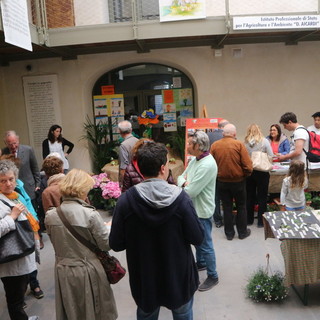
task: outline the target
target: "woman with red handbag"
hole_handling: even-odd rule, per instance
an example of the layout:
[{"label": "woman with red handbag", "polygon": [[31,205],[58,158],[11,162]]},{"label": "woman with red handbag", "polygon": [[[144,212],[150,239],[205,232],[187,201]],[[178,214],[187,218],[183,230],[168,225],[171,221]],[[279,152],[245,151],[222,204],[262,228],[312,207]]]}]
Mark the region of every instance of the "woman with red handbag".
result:
[{"label": "woman with red handbag", "polygon": [[[55,271],[56,315],[56,320],[76,320],[80,319],[101,320],[113,320],[117,318],[117,313],[116,306],[112,290],[109,283],[105,272],[97,255],[81,243],[71,234],[58,215],[57,208],[52,208],[47,211],[45,221],[46,229],[54,248],[56,257]],[[100,249],[106,251],[110,250],[108,243],[108,230],[101,217],[94,207],[85,202],[88,193],[92,188],[94,184],[94,180],[83,170],[73,169],[60,181],[60,190],[63,200],[60,207],[64,216],[77,233]]]}]

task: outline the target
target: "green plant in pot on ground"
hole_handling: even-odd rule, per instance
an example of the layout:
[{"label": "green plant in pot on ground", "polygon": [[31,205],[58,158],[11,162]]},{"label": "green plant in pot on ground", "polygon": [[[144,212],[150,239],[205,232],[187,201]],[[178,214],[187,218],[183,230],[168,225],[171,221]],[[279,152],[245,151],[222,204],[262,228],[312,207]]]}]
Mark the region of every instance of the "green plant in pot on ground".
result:
[{"label": "green plant in pot on ground", "polygon": [[311,200],[311,204],[310,204],[312,208],[317,210],[320,209],[320,196],[315,196],[317,197],[313,197]]},{"label": "green plant in pot on ground", "polygon": [[311,206],[312,198],[312,194],[309,192],[305,192],[306,208],[310,207]]},{"label": "green plant in pot on ground", "polygon": [[281,211],[280,210],[280,208],[276,203],[272,202],[271,203],[267,203],[267,212]]},{"label": "green plant in pot on ground", "polygon": [[178,127],[177,130],[178,131],[167,133],[167,140],[169,143],[172,149],[182,160],[184,160],[185,154],[185,127]]},{"label": "green plant in pot on ground", "polygon": [[88,115],[84,124],[84,130],[85,134],[80,138],[88,141],[89,152],[92,162],[92,169],[95,174],[99,174],[104,165],[108,163],[115,158],[118,158],[118,154],[115,148],[120,144],[117,142],[111,141],[110,138],[112,134],[112,128],[108,121],[101,121],[97,124],[92,121]]},{"label": "green plant in pot on ground", "polygon": [[263,268],[259,268],[251,277],[246,287],[247,296],[256,302],[263,302],[280,301],[286,298],[288,294],[287,288],[283,284],[284,278],[280,272],[276,272],[271,275],[268,274]]},{"label": "green plant in pot on ground", "polygon": [[252,299],[256,302],[263,302],[280,301],[286,298],[288,294],[288,291],[284,284],[284,277],[280,271],[274,272],[271,271],[270,262],[269,264],[270,255],[266,253],[267,264],[266,268],[259,267],[252,275],[249,279],[246,288],[247,296]]},{"label": "green plant in pot on ground", "polygon": [[305,192],[305,198],[306,202],[308,202],[312,200],[312,194],[309,192]]}]

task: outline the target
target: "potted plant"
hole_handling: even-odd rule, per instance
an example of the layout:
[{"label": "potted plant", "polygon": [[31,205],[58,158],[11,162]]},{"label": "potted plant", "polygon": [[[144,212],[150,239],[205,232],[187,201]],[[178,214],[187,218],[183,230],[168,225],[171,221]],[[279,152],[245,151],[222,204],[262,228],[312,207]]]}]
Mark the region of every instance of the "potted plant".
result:
[{"label": "potted plant", "polygon": [[314,196],[311,200],[311,206],[312,208],[317,210],[320,209],[320,196],[316,196],[315,198]]},{"label": "potted plant", "polygon": [[88,146],[92,162],[92,169],[95,174],[99,174],[106,163],[109,163],[113,158],[118,159],[118,154],[116,150],[118,143],[111,140],[111,136],[112,132],[111,125],[106,121],[100,121],[98,124],[94,123],[87,115],[86,121],[84,124],[84,129],[85,133],[81,138],[88,141]]},{"label": "potted plant", "polygon": [[280,209],[279,205],[273,202],[269,203],[267,203],[267,212],[281,211],[280,210]]},{"label": "potted plant", "polygon": [[93,188],[89,193],[88,196],[90,203],[98,209],[108,210],[112,212],[116,204],[117,199],[121,196],[121,190],[118,182],[114,182],[109,179],[106,173],[99,173],[101,174],[92,176],[95,181]]},{"label": "potted plant", "polygon": [[247,296],[256,302],[263,302],[280,301],[286,298],[288,294],[288,290],[284,285],[284,277],[280,271],[272,273],[269,263],[269,254],[266,255],[267,261],[267,266],[265,270],[261,267],[251,276],[246,287]]},{"label": "potted plant", "polygon": [[305,192],[305,194],[306,206],[310,206],[312,201],[312,194],[309,192]]},{"label": "potted plant", "polygon": [[168,134],[168,138],[167,138],[171,148],[173,150],[177,153],[177,156],[184,160],[185,152],[185,127],[178,127],[176,132],[169,132]]},{"label": "potted plant", "polygon": [[288,294],[287,289],[283,284],[284,278],[281,272],[276,272],[270,276],[267,271],[266,271],[261,268],[259,268],[252,276],[249,280],[246,288],[248,297],[257,302],[263,302],[280,301],[286,298]]}]

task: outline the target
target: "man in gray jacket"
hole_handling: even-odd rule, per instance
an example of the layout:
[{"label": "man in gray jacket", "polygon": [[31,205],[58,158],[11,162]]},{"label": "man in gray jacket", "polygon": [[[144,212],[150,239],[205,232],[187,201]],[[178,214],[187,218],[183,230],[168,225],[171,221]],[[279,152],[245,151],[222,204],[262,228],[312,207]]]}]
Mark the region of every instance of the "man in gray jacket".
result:
[{"label": "man in gray jacket", "polygon": [[34,151],[31,146],[24,145],[20,145],[19,136],[13,131],[7,131],[5,134],[4,141],[7,147],[2,150],[2,154],[12,154],[20,160],[19,174],[19,178],[24,184],[25,189],[32,201],[33,205],[35,205],[36,192],[40,187],[41,178],[40,177],[40,173]]},{"label": "man in gray jacket", "polygon": [[138,140],[137,138],[132,135],[132,126],[130,122],[126,120],[122,121],[118,124],[119,132],[121,136],[124,140],[121,144],[119,150],[119,183],[120,187],[122,187],[123,179],[126,167],[130,164],[131,160],[131,153],[132,149]]}]

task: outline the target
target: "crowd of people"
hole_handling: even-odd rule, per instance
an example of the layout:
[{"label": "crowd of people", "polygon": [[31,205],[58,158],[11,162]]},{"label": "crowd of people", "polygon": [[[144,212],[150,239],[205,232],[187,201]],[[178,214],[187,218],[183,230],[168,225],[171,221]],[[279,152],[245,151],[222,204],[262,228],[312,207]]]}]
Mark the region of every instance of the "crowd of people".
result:
[{"label": "crowd of people", "polygon": [[[46,230],[54,247],[56,259],[55,268],[56,318],[60,320],[91,319],[117,319],[117,309],[112,290],[98,257],[80,242],[69,232],[64,220],[80,235],[103,251],[126,251],[130,287],[133,298],[137,305],[137,320],[158,320],[160,307],[164,306],[171,310],[173,319],[192,320],[193,297],[195,292],[210,290],[219,283],[219,278],[212,234],[213,223],[219,228],[224,227],[225,238],[231,242],[237,233],[240,240],[248,238],[252,232],[247,226],[253,224],[255,208],[258,204],[257,227],[263,227],[263,213],[267,211],[269,172],[255,168],[251,158],[254,152],[266,153],[274,162],[290,161],[290,167],[282,186],[280,201],[287,211],[305,209],[304,190],[308,184],[306,173],[307,162],[305,153],[309,146],[309,135],[307,130],[299,124],[295,113],[287,112],[281,116],[279,122],[285,129],[293,132],[290,143],[278,124],[271,124],[269,136],[265,137],[256,123],[248,127],[244,142],[238,141],[236,126],[225,119],[221,120],[214,132],[190,131],[187,142],[187,152],[192,158],[181,175],[174,181],[169,169],[168,149],[162,144],[146,139],[139,140],[133,136],[130,121],[119,122],[119,132],[123,139],[119,149],[119,183],[123,190],[114,211],[110,235],[98,211],[90,205],[87,196],[94,184],[92,177],[81,169],[70,169],[67,157],[75,146],[61,135],[62,127],[53,124],[43,144],[42,176],[40,173],[33,149],[29,146],[19,144],[19,136],[13,130],[5,133],[5,144],[0,161],[0,240],[16,229],[16,221],[30,220],[29,212],[39,222],[40,228],[34,229],[35,251],[8,262],[0,264],[0,277],[5,290],[10,319],[38,319],[38,316],[27,317],[24,298],[28,285],[36,298],[41,299],[44,295],[37,278],[37,265],[42,247],[41,234]],[[320,112],[313,114],[314,125],[307,128],[320,134]],[[200,271],[206,271],[207,277],[199,284]],[[233,214],[234,204],[237,214]],[[196,249],[193,256],[192,245]]]}]

